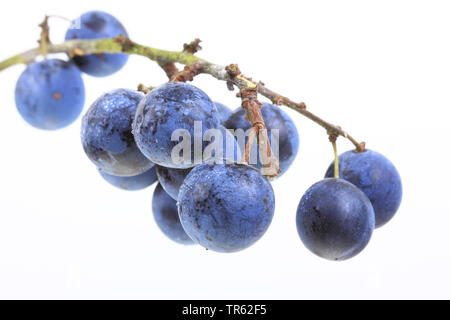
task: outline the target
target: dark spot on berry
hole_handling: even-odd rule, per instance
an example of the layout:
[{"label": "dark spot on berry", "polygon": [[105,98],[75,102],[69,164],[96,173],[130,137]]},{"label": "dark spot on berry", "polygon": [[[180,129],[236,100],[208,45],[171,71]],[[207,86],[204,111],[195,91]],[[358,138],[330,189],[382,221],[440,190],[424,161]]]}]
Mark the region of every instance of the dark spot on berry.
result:
[{"label": "dark spot on berry", "polygon": [[103,18],[98,15],[94,13],[95,14],[90,15],[89,18],[84,21],[83,22],[84,25],[93,31],[99,32],[100,31],[103,29],[106,23],[106,22]]}]

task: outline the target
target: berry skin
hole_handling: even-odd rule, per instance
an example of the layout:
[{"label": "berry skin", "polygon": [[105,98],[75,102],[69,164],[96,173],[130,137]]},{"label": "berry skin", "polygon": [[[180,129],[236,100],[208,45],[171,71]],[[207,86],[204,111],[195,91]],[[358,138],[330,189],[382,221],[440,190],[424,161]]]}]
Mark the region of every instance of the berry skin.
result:
[{"label": "berry skin", "polygon": [[186,177],[190,172],[193,168],[183,169],[178,169],[163,167],[155,164],[157,176],[160,184],[170,197],[177,201],[178,197],[179,190],[183,182]]},{"label": "berry skin", "polygon": [[164,190],[160,184],[158,184],[155,189],[153,194],[152,203],[152,209],[154,218],[158,226],[163,233],[170,239],[180,244],[188,245],[195,244],[192,240],[186,233],[181,225],[178,213],[176,201],[169,196]]},{"label": "berry skin", "polygon": [[178,199],[178,210],[181,222],[187,234],[196,242],[208,249],[220,252],[233,252],[245,249],[255,243],[266,232],[273,218],[275,203],[273,190],[268,180],[261,176],[258,170],[244,164],[214,164],[206,162],[195,167],[188,175],[181,186]]},{"label": "berry skin", "polygon": [[[173,199],[177,200],[178,196],[179,190],[184,180],[189,173],[193,168],[181,169],[169,168],[156,165],[156,170],[159,181],[164,189]],[[218,128],[222,132],[223,146],[222,155],[224,156],[222,162],[225,162],[231,160],[238,162],[241,160],[241,151],[237,142],[233,135],[226,129],[222,126]],[[227,145],[231,140],[233,143],[233,149],[227,150]],[[218,158],[216,159],[214,154],[212,154],[212,159],[207,160],[219,160]]]},{"label": "berry skin", "polygon": [[[194,140],[198,138],[202,141],[201,137],[194,138],[194,121],[201,121],[202,133],[209,129],[220,127],[220,122],[218,112],[214,104],[208,96],[201,90],[187,83],[169,82],[158,87],[149,92],[141,102],[137,110],[135,120],[133,124],[133,130],[136,142],[143,154],[153,162],[159,165],[167,167],[183,169],[193,167],[195,164],[202,161],[195,154]],[[171,157],[172,149],[181,142],[177,141],[171,141],[172,133],[178,129],[185,129],[190,135],[190,145],[191,149],[190,164],[185,161],[178,163],[173,162]],[[203,147],[206,143],[202,143]]]},{"label": "berry skin", "polygon": [[73,63],[64,61],[57,59],[49,59],[41,62],[31,63],[20,76],[17,82],[15,90],[15,98],[17,109],[26,122],[39,129],[52,130],[60,129],[69,125],[75,121],[81,113],[84,105],[85,97],[85,90],[83,81],[79,70]]},{"label": "berry skin", "polygon": [[97,170],[100,174],[107,182],[116,187],[123,190],[131,191],[135,191],[144,189],[151,185],[158,180],[155,167],[154,167],[141,174],[134,176],[126,177],[116,176],[108,174],[101,170]]},{"label": "berry skin", "polygon": [[215,105],[219,113],[219,117],[222,122],[222,124],[225,124],[227,120],[228,120],[232,113],[232,110],[223,104],[218,102],[214,102]]},{"label": "berry skin", "polygon": [[[281,172],[278,177],[285,173],[294,161],[299,149],[299,136],[295,125],[291,118],[282,110],[277,106],[267,103],[262,103],[261,113],[267,129],[268,131],[269,138],[271,138],[271,129],[279,129],[279,142],[277,146],[276,141],[271,141],[274,153],[278,158]],[[227,121],[225,125],[228,129],[236,129],[240,128],[245,131],[250,129],[251,125],[245,118],[245,110],[240,107],[234,111]],[[261,169],[261,164],[258,152],[257,164],[252,164]],[[242,150],[245,146],[240,145]],[[277,148],[278,146],[278,155],[276,151]]]},{"label": "berry skin", "polygon": [[123,89],[118,89],[104,94],[95,101],[84,116],[82,121],[81,138],[83,147],[90,160],[100,169],[109,174],[119,176],[134,176],[143,173],[152,168],[154,164],[145,157],[139,150],[134,140],[131,127],[132,123],[138,103],[143,97],[142,93],[133,90]]},{"label": "berry skin", "polygon": [[[379,153],[371,150],[366,150],[365,152],[357,153],[350,151],[344,153],[339,156],[339,167],[340,178],[349,181],[365,193],[371,202],[375,213],[375,224],[376,228],[380,227],[387,223],[396,213],[400,205],[402,197],[402,185],[400,175],[392,163],[385,157]],[[329,177],[333,176],[334,168],[334,163],[332,163],[326,173],[325,177]]]},{"label": "berry skin", "polygon": [[[74,27],[68,29],[65,36],[65,40],[82,39],[95,39],[115,37],[121,35],[128,36],[126,30],[116,18],[106,12],[98,11],[91,11],[83,14],[78,19],[73,22]],[[101,77],[110,75],[116,72],[122,68],[128,60],[128,56],[124,54],[94,54],[83,56],[75,56],[73,59],[74,61],[82,71],[92,76]],[[77,27],[78,21],[80,25]]]},{"label": "berry skin", "polygon": [[318,182],[309,188],[303,196],[298,206],[296,219],[297,230],[302,241],[308,249],[320,257],[331,260],[343,260],[351,258],[363,250],[370,240],[374,227],[375,218],[373,208],[369,200],[363,192],[347,181],[340,179],[333,179],[329,178]]}]

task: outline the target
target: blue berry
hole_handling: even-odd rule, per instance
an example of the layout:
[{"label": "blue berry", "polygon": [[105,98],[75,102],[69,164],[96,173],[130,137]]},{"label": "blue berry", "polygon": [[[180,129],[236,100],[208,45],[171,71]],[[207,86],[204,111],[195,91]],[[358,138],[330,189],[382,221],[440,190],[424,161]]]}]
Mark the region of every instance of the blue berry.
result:
[{"label": "blue berry", "polygon": [[[344,153],[339,156],[339,170],[340,178],[347,180],[353,184],[365,193],[371,202],[375,213],[375,224],[377,228],[382,226],[388,222],[396,213],[400,205],[402,197],[402,185],[400,175],[392,163],[385,157],[381,154],[371,150],[366,150],[365,152],[359,153],[349,151]],[[334,172],[334,163],[332,163],[326,173],[325,177],[332,177]]]},{"label": "blue berry", "polygon": [[347,181],[340,179],[324,179],[311,186],[303,196],[298,206],[296,220],[298,233],[303,243],[310,251],[323,258],[331,260],[343,260],[348,259],[356,255],[364,249],[370,240],[374,227],[375,218],[373,208],[369,200],[363,192]]},{"label": "blue berry", "polygon": [[64,61],[57,59],[49,59],[41,62],[31,63],[21,75],[17,82],[15,90],[15,99],[17,108],[22,117],[31,125],[39,129],[54,130],[65,127],[74,122],[78,117],[82,111],[85,99],[85,90],[83,81],[80,72],[73,63]]},{"label": "blue berry", "polygon": [[161,166],[156,165],[156,171],[158,179],[161,185],[170,197],[177,201],[178,197],[179,190],[184,180],[189,173],[193,168],[183,169],[179,169],[169,168]]},{"label": "blue berry", "polygon": [[[162,166],[176,168],[189,168],[202,161],[202,154],[197,155],[195,151],[199,149],[194,146],[194,140],[200,140],[200,150],[207,144],[202,143],[202,135],[207,129],[218,128],[220,124],[218,112],[214,104],[208,96],[201,90],[189,84],[185,83],[169,82],[154,89],[148,93],[139,105],[133,125],[133,130],[136,142],[140,149],[151,161]],[[178,129],[184,129],[190,136],[190,144],[191,153],[187,155],[188,161],[181,160],[179,163],[172,160],[172,149],[181,142],[177,141],[171,141],[172,133]],[[200,132],[194,133],[195,123],[200,124]]]},{"label": "blue berry", "polygon": [[152,209],[154,218],[158,226],[163,233],[170,239],[178,243],[186,245],[195,244],[192,240],[186,233],[181,225],[178,213],[176,201],[169,196],[163,189],[159,183],[155,189],[153,194],[152,203]]},{"label": "blue berry", "polygon": [[232,110],[223,104],[218,102],[214,102],[215,105],[219,113],[219,117],[222,122],[222,123],[226,123],[227,119],[228,120],[232,113]]},{"label": "blue berry", "polygon": [[108,174],[103,171],[98,169],[98,171],[103,178],[112,185],[120,189],[131,191],[141,190],[146,188],[151,185],[158,180],[156,173],[155,166],[147,171],[141,174],[134,176],[124,177],[112,175]]},{"label": "blue berry", "polygon": [[[79,18],[72,23],[74,27],[68,29],[65,36],[65,40],[82,39],[95,39],[115,37],[121,35],[128,36],[126,30],[116,18],[106,12],[98,11],[91,11],[81,15]],[[75,56],[73,59],[74,61],[82,71],[92,76],[101,77],[110,75],[116,72],[122,68],[128,60],[128,56],[124,54],[102,54],[94,54],[83,56]]]},{"label": "blue berry", "polygon": [[89,109],[83,118],[82,124],[81,137],[83,147],[90,160],[100,169],[111,175],[122,176],[134,176],[145,172],[155,165],[143,155],[137,147],[133,136],[131,127],[138,103],[143,97],[142,93],[136,91],[125,89],[118,89],[104,94],[95,101]]},{"label": "blue berry", "polygon": [[273,217],[275,203],[273,190],[268,180],[261,176],[258,170],[245,164],[214,164],[206,162],[195,167],[188,175],[181,186],[178,199],[178,209],[181,222],[187,234],[196,242],[208,249],[220,252],[233,252],[245,249],[255,243],[267,230]]},{"label": "blue berry", "polygon": [[[156,166],[156,170],[158,177],[158,179],[164,189],[173,199],[177,200],[178,196],[179,190],[184,180],[189,173],[193,168],[181,169],[169,168],[160,166]],[[222,152],[224,160],[221,162],[226,162],[230,160],[233,160],[238,163],[241,159],[241,151],[237,142],[233,135],[226,129],[222,125],[219,129],[223,136],[223,148]],[[227,143],[232,140],[234,146],[233,149],[227,150]],[[211,160],[215,160],[220,161],[213,152]]]},{"label": "blue berry", "polygon": [[[299,149],[299,136],[295,125],[291,118],[282,110],[277,106],[267,103],[262,103],[261,113],[268,131],[269,138],[271,138],[271,132],[274,129],[279,129],[279,134],[278,145],[271,139],[271,144],[273,148],[275,156],[279,159],[280,168],[281,172],[279,176],[285,173],[294,161]],[[251,124],[245,119],[246,113],[244,109],[241,107],[234,111],[227,121],[225,125],[228,129],[242,129],[245,131],[251,128]],[[261,169],[261,164],[258,150],[257,157],[257,163],[249,163]],[[243,145],[240,145],[241,149],[245,149]],[[278,147],[278,155],[276,151]],[[247,139],[245,141],[246,144]]]}]

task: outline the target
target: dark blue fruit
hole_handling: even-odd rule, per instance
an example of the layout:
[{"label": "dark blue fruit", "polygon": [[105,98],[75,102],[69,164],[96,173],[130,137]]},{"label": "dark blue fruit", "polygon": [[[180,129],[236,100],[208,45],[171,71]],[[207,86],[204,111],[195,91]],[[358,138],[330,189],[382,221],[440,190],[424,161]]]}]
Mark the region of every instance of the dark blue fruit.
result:
[{"label": "dark blue fruit", "polygon": [[221,120],[223,124],[228,120],[232,113],[232,110],[223,104],[218,102],[214,102],[215,105],[219,113],[220,120]]},{"label": "dark blue fruit", "polygon": [[[281,172],[279,176],[285,173],[293,162],[298,152],[299,146],[299,136],[295,125],[291,118],[282,110],[277,106],[267,103],[262,104],[261,112],[270,138],[273,129],[279,129],[279,137],[277,144],[276,141],[271,141],[275,155],[279,160],[280,168]],[[245,119],[246,113],[242,106],[234,111],[227,121],[225,125],[228,129],[242,129],[245,131],[251,128],[251,124]],[[261,169],[261,164],[258,153],[257,163],[249,163]],[[244,146],[240,145],[241,149],[244,150]]]},{"label": "dark blue fruit", "polygon": [[158,180],[155,167],[154,167],[141,174],[135,176],[125,177],[111,175],[106,173],[101,170],[97,170],[103,178],[112,185],[120,189],[131,191],[141,190],[146,188],[151,185]]},{"label": "dark blue fruit", "polygon": [[49,59],[41,62],[31,63],[21,75],[17,82],[15,92],[15,99],[17,108],[22,117],[31,125],[39,129],[54,130],[65,127],[74,122],[78,117],[82,111],[85,99],[85,90],[83,81],[79,70],[73,63],[55,59]]},{"label": "dark blue fruit", "polygon": [[178,198],[178,210],[181,222],[187,234],[196,242],[208,249],[220,252],[233,252],[245,249],[255,243],[267,230],[273,217],[275,202],[272,188],[268,180],[261,176],[258,170],[244,164],[218,164],[204,163],[197,166],[189,173],[181,187]]},{"label": "dark blue fruit", "polygon": [[[148,93],[139,105],[133,125],[133,130],[136,142],[143,154],[153,162],[162,166],[176,168],[189,168],[202,161],[202,149],[207,144],[202,142],[203,133],[208,129],[220,127],[220,122],[217,109],[209,97],[201,90],[187,83],[169,82],[154,89]],[[187,140],[191,150],[186,152],[187,161],[175,162],[172,158],[172,149],[184,140],[177,136],[174,142],[171,138],[175,130],[188,134]],[[194,145],[196,138],[199,143]],[[195,128],[199,129],[194,133]]]},{"label": "dark blue fruit", "polygon": [[369,199],[360,190],[346,180],[329,178],[318,182],[309,188],[303,196],[298,206],[296,220],[298,233],[302,241],[307,248],[318,256],[331,260],[343,260],[348,259],[356,255],[364,249],[370,240],[374,227],[374,211]]},{"label": "dark blue fruit", "polygon": [[163,189],[159,183],[155,189],[153,194],[152,203],[152,209],[154,218],[158,226],[165,235],[170,239],[178,243],[186,245],[195,244],[192,240],[186,233],[181,225],[177,209],[176,201],[169,196]]},{"label": "dark blue fruit", "polygon": [[[357,153],[350,151],[344,153],[339,156],[339,168],[340,178],[347,180],[364,192],[371,202],[375,213],[375,227],[380,227],[387,223],[396,213],[400,205],[402,197],[402,185],[400,175],[392,163],[385,157],[379,153],[371,150],[366,150],[365,152]],[[326,173],[325,177],[332,177],[334,164],[331,164]]]},{"label": "dark blue fruit", "polygon": [[177,200],[178,196],[179,190],[184,180],[189,173],[193,168],[183,169],[178,169],[163,167],[155,164],[157,176],[160,183],[163,188],[167,193],[167,194],[175,200]]},{"label": "dark blue fruit", "polygon": [[143,173],[152,168],[154,164],[145,157],[140,151],[136,145],[131,127],[132,123],[138,103],[143,98],[143,94],[134,90],[122,89],[118,89],[104,94],[95,101],[89,109],[83,118],[81,133],[82,144],[85,151],[90,160],[100,169],[109,174],[119,176],[134,176]]},{"label": "dark blue fruit", "polygon": [[[121,35],[127,36],[127,32],[120,22],[114,17],[106,12],[98,11],[90,11],[82,15],[72,23],[72,27],[68,29],[65,36],[65,40],[82,39],[95,39],[115,37]],[[114,54],[102,53],[100,54],[94,54],[83,56],[75,56],[73,59],[74,61],[82,71],[90,75],[99,77],[111,75],[121,69],[128,60],[128,56],[124,54]]]},{"label": "dark blue fruit", "polygon": [[[164,189],[173,199],[177,200],[178,196],[179,190],[184,180],[189,173],[193,168],[181,169],[169,168],[156,165],[156,170],[158,177],[158,179]],[[223,146],[222,147],[222,158],[216,157],[215,152],[212,153],[212,157],[206,160],[219,161],[225,163],[230,160],[238,163],[241,159],[241,155],[242,153],[236,140],[232,134],[222,126],[219,129],[222,135]],[[226,146],[231,144],[232,144],[231,149]]]}]

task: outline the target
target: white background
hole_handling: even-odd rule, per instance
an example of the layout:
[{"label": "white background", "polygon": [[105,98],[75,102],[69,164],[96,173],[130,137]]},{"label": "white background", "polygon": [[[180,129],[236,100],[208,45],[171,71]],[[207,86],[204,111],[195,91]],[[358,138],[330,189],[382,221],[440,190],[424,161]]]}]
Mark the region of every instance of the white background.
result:
[{"label": "white background", "polygon": [[[367,146],[384,154],[396,165],[403,179],[404,197],[400,210],[391,222],[375,233],[367,248],[358,256],[346,262],[330,262],[316,257],[303,246],[297,234],[295,223],[296,208],[304,191],[322,177],[332,158],[332,148],[323,129],[295,112],[287,111],[297,124],[301,139],[300,153],[289,172],[273,184],[276,195],[276,211],[272,225],[264,237],[251,248],[235,254],[219,254],[196,247],[182,247],[165,238],[154,223],[151,211],[152,188],[138,192],[119,191],[102,180],[82,150],[79,137],[80,119],[67,129],[54,132],[39,131],[26,124],[15,110],[14,86],[24,66],[16,66],[0,73],[0,298],[120,298],[185,299],[416,298],[449,298],[450,238],[449,170],[450,44],[450,6],[447,1],[273,1],[39,1],[12,1],[0,11],[1,60],[35,46],[40,31],[37,26],[45,14],[58,14],[72,18],[88,10],[101,9],[119,17],[134,40],[155,47],[176,50],[196,37],[203,39],[202,57],[220,64],[238,63],[244,74],[265,82],[267,86],[298,101],[305,101],[310,110],[341,126],[357,138],[367,141]],[[107,79],[84,76],[87,92],[86,108],[103,92],[120,87],[135,88],[139,82],[155,86],[167,80],[156,64],[141,57],[132,56],[123,70]],[[222,83],[202,74],[194,83],[216,100],[235,108],[240,102]],[[62,41],[68,23],[52,19],[51,36],[54,43]],[[341,138],[338,147],[342,153],[353,146]]]}]

